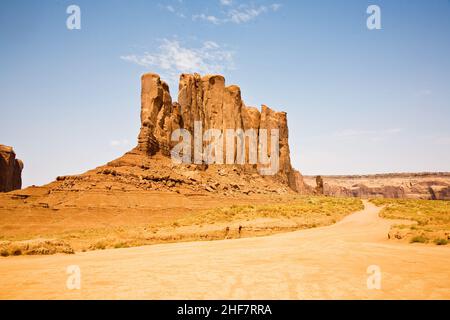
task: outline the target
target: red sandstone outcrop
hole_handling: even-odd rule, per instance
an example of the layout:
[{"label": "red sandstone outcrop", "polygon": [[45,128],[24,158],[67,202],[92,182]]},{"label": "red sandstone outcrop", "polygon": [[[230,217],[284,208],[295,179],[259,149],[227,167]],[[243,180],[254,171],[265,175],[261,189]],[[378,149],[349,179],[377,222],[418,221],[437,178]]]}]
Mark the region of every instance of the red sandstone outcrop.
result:
[{"label": "red sandstone outcrop", "polygon": [[379,197],[386,198],[404,198],[419,199],[442,200],[450,200],[450,173],[414,173],[382,174],[370,175],[322,176],[320,180],[315,177],[305,177],[305,182],[311,187],[316,187],[316,190],[320,189],[318,184],[321,180],[322,186],[322,190],[321,194],[332,196],[350,197],[373,198]]},{"label": "red sandstone outcrop", "polygon": [[[219,75],[208,75],[202,77],[198,74],[181,74],[179,85],[178,103],[173,103],[170,94],[169,87],[160,78],[157,74],[150,73],[142,75],[141,110],[141,128],[139,133],[137,150],[150,155],[154,155],[159,152],[168,157],[175,143],[171,142],[171,135],[174,130],[180,128],[186,129],[194,135],[194,122],[199,121],[202,126],[202,133],[209,129],[217,129],[221,130],[224,143],[224,152],[227,141],[225,133],[227,129],[242,130],[254,129],[257,136],[260,129],[267,129],[268,135],[268,155],[270,158],[270,137],[271,129],[279,129],[279,166],[278,177],[297,192],[305,192],[306,190],[300,173],[292,168],[288,140],[287,114],[283,112],[277,112],[266,106],[262,106],[261,112],[255,108],[246,106],[242,100],[240,88],[236,85],[226,86],[224,77]],[[245,170],[252,172],[264,165],[248,165],[249,153],[249,143],[246,139],[245,147],[246,163]],[[235,140],[234,142],[235,158],[237,153]],[[224,164],[227,159],[223,158]]]},{"label": "red sandstone outcrop", "polygon": [[22,182],[21,178],[21,174],[23,167],[23,163],[21,160],[17,159],[15,153],[11,147],[3,145],[0,145],[0,192],[7,192],[19,189],[21,189]]},{"label": "red sandstone outcrop", "polygon": [[154,74],[146,74],[142,79],[141,104],[141,127],[138,139],[138,146],[139,150],[152,155],[159,151],[165,155],[169,155],[170,149],[170,135],[172,131],[181,126],[181,121],[180,108],[178,104],[172,104],[172,100],[170,94],[168,85],[164,82],[160,80],[159,76]]},{"label": "red sandstone outcrop", "polygon": [[[55,181],[39,189],[39,194],[30,206],[59,210],[57,195],[78,193],[83,197],[101,199],[102,195],[109,195],[118,192],[135,192],[148,191],[177,193],[187,196],[202,194],[212,194],[228,197],[238,197],[254,195],[279,195],[297,192],[306,193],[311,191],[305,186],[301,174],[292,168],[289,153],[287,120],[286,113],[274,111],[264,105],[261,112],[254,108],[245,106],[242,100],[239,86],[225,86],[225,79],[219,75],[201,77],[197,74],[181,74],[178,103],[172,101],[168,85],[155,74],[145,74],[142,78],[141,101],[141,124],[137,147],[107,164],[78,175],[57,177]],[[259,175],[259,164],[220,164],[212,163],[187,161],[180,163],[172,161],[171,153],[179,141],[172,141],[172,133],[177,129],[185,129],[195,136],[194,131],[196,120],[201,124],[202,129],[201,136],[208,129],[218,129],[221,133],[226,129],[253,129],[257,132],[259,128],[279,129],[280,162],[278,174],[272,175]],[[11,194],[11,199],[28,201],[30,197],[29,189]],[[245,152],[248,160],[249,145],[246,141],[245,148],[240,149],[240,156]],[[233,143],[235,161],[238,143],[236,138]],[[109,205],[107,201],[99,200],[98,203]],[[79,206],[78,196],[77,203],[69,206]]]}]

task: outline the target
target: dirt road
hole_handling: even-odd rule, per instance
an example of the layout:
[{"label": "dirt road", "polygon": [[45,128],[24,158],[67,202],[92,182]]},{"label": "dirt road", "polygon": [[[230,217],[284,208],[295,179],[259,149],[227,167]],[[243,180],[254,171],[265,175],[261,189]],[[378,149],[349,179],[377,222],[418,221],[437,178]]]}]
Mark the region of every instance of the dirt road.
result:
[{"label": "dirt road", "polygon": [[[9,257],[0,259],[0,299],[32,298],[55,299],[288,299],[403,299],[450,299],[450,247],[444,247],[398,243],[386,239],[391,222],[378,217],[379,208],[366,202],[365,210],[351,215],[332,226],[256,238],[216,241],[167,244],[142,247],[88,252],[73,255]],[[69,265],[79,266],[81,273],[81,289],[69,290],[66,283],[69,276],[66,272]],[[376,266],[381,272],[381,289],[367,289],[368,266]]]}]

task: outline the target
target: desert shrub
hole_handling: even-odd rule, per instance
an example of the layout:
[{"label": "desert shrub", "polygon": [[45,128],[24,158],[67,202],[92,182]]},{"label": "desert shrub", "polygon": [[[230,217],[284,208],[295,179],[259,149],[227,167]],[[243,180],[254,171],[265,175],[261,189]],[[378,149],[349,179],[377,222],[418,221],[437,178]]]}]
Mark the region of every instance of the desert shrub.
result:
[{"label": "desert shrub", "polygon": [[374,199],[370,201],[379,206],[384,206],[384,207],[380,214],[383,218],[394,219],[399,219],[415,221],[417,223],[405,228],[411,230],[412,233],[417,235],[410,242],[415,242],[424,243],[432,240],[442,242],[446,239],[440,239],[443,232],[447,232],[450,228],[450,201],[434,200],[408,199]]},{"label": "desert shrub", "polygon": [[22,254],[22,250],[19,248],[13,248],[11,251],[11,255],[18,256]]},{"label": "desert shrub", "polygon": [[435,239],[435,241],[434,241],[436,245],[446,245],[448,244],[448,240],[447,239],[439,238],[440,239]]},{"label": "desert shrub", "polygon": [[95,243],[90,246],[90,249],[95,250],[102,250],[106,249],[107,245],[104,241],[99,241]]},{"label": "desert shrub", "polygon": [[118,249],[119,248],[126,248],[130,247],[130,244],[129,244],[125,242],[119,242],[115,244],[114,243],[114,248]]},{"label": "desert shrub", "polygon": [[422,235],[418,235],[420,236],[415,236],[412,238],[410,242],[413,243],[427,243],[428,241],[428,239]]}]

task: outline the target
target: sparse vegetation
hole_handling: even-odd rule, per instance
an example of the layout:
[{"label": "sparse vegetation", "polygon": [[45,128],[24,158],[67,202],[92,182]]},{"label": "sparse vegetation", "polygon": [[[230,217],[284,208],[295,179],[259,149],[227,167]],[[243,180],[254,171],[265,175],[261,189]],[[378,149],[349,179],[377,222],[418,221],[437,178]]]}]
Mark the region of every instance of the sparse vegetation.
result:
[{"label": "sparse vegetation", "polygon": [[446,239],[442,239],[443,238],[439,239],[435,239],[435,241],[434,241],[436,245],[446,245],[448,244],[448,240]]},{"label": "sparse vegetation", "polygon": [[328,225],[350,213],[363,209],[364,207],[361,200],[353,198],[310,197],[298,197],[291,201],[285,203],[277,204],[245,205],[235,205],[208,210],[188,217],[180,220],[178,225],[205,224],[239,221],[249,221],[261,218],[286,219],[296,221],[299,225],[310,226],[308,227],[317,226]]},{"label": "sparse vegetation", "polygon": [[95,243],[90,246],[90,249],[95,250],[103,250],[107,248],[108,247],[108,243],[102,240],[103,241],[99,241]]},{"label": "sparse vegetation", "polygon": [[370,201],[378,206],[385,206],[380,214],[383,218],[394,219],[409,220],[413,222],[412,224],[400,224],[392,227],[391,233],[398,235],[393,238],[408,239],[412,243],[425,243],[432,242],[439,245],[447,245],[450,238],[450,201],[427,200],[405,199],[374,199]]},{"label": "sparse vegetation", "polygon": [[[332,224],[338,221],[348,214],[363,209],[361,200],[353,198],[306,197],[295,197],[284,203],[253,205],[234,205],[207,210],[203,210],[180,218],[174,221],[149,225],[143,228],[131,227],[122,227],[103,231],[98,229],[83,232],[77,235],[71,234],[66,235],[65,239],[97,239],[94,243],[88,246],[88,250],[100,250],[108,248],[123,248],[149,244],[183,241],[229,239],[244,236],[250,237],[317,227]],[[263,224],[259,224],[262,218]]]},{"label": "sparse vegetation", "polygon": [[31,255],[45,255],[59,253],[68,253],[66,254],[74,253],[74,251],[70,245],[63,241],[57,240],[49,240],[35,239],[37,240],[19,241],[0,241],[0,256],[6,257],[8,256]]},{"label": "sparse vegetation", "polygon": [[[363,209],[363,204],[360,199],[307,196],[290,196],[259,204],[236,204],[210,209],[192,211],[180,216],[169,217],[163,222],[159,220],[153,223],[142,225],[130,223],[115,227],[92,227],[60,233],[48,234],[44,236],[55,240],[51,243],[66,243],[77,251],[100,250],[111,248],[123,248],[150,244],[185,241],[229,239],[243,237],[259,236],[329,225],[341,220],[346,215]],[[32,251],[27,250],[22,254],[51,254],[63,251],[61,246],[50,245],[50,241],[44,246],[35,246]],[[8,249],[4,254],[1,250],[0,255],[8,256],[14,254]],[[10,241],[10,246],[19,241]]]},{"label": "sparse vegetation", "polygon": [[428,241],[428,239],[422,235],[418,236],[416,236],[411,239],[410,242],[413,243],[427,243]]}]

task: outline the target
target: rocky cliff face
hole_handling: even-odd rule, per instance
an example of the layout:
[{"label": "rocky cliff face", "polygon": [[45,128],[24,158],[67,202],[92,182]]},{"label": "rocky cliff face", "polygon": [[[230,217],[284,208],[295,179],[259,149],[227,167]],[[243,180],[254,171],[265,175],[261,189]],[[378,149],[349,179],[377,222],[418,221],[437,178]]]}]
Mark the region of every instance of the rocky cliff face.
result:
[{"label": "rocky cliff face", "polygon": [[[240,88],[236,85],[226,86],[224,77],[219,75],[208,75],[202,77],[198,74],[184,74],[180,75],[178,102],[173,104],[168,85],[156,74],[149,73],[142,76],[141,107],[141,128],[139,133],[137,150],[150,155],[160,153],[166,156],[170,156],[170,151],[178,142],[171,142],[171,134],[176,129],[185,129],[194,135],[196,121],[201,123],[202,133],[209,129],[219,129],[224,134],[227,129],[242,130],[254,129],[258,136],[260,129],[267,129],[268,135],[268,156],[270,156],[270,135],[271,129],[279,129],[279,170],[277,176],[297,192],[305,192],[304,183],[299,172],[294,170],[291,165],[288,138],[287,116],[285,112],[277,112],[263,104],[261,111],[255,108],[246,106],[242,100]],[[262,165],[253,165],[246,163],[245,170],[249,172],[256,172]],[[249,144],[247,140],[245,147],[246,160],[249,160]],[[223,135],[224,149],[227,142],[227,136]],[[234,148],[236,152],[236,144],[233,139]]]},{"label": "rocky cliff face", "polygon": [[[305,182],[312,187],[316,184],[315,193],[333,196],[350,197],[373,198],[379,197],[386,198],[403,198],[418,199],[441,200],[450,200],[450,173],[443,173],[413,173],[387,174],[350,176],[324,176],[319,179],[314,177],[305,177]],[[318,187],[321,180],[322,188]]]},{"label": "rocky cliff face", "polygon": [[[200,195],[240,199],[249,197],[268,197],[291,194],[295,192],[309,193],[299,172],[294,170],[291,165],[289,152],[287,118],[285,112],[277,112],[265,106],[260,110],[245,106],[242,100],[239,86],[225,86],[225,79],[221,76],[181,75],[178,102],[172,101],[168,85],[155,74],[146,74],[142,76],[141,101],[141,123],[137,146],[117,159],[79,175],[61,176],[51,183],[40,188],[20,191],[10,195],[12,200],[28,199],[36,190],[37,194],[32,206],[59,209],[60,197],[74,200],[67,207],[79,207],[79,197],[69,196],[77,193],[80,197],[86,197],[86,203],[102,206],[114,205],[115,194],[134,194],[142,192],[157,192],[163,194],[179,194],[180,199]],[[177,129],[184,129],[192,135],[199,123],[202,127],[200,136],[207,130],[213,128],[221,130],[228,129],[280,129],[278,135],[280,163],[277,175],[260,175],[259,164],[220,164],[188,161],[180,163],[172,161],[171,153],[180,141],[172,141],[172,133]],[[239,150],[241,155],[245,152],[248,157],[248,143]],[[231,144],[236,152],[237,140],[236,145]]]},{"label": "rocky cliff face", "polygon": [[21,189],[22,182],[21,177],[21,173],[23,168],[23,164],[21,160],[16,159],[16,155],[11,147],[0,145],[0,192],[7,192],[19,189]]}]

